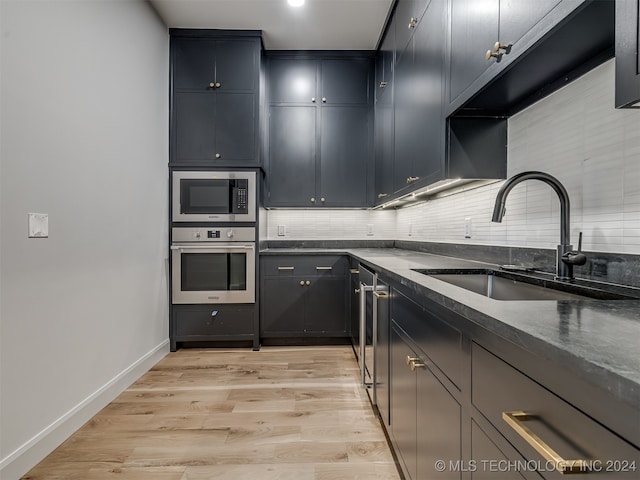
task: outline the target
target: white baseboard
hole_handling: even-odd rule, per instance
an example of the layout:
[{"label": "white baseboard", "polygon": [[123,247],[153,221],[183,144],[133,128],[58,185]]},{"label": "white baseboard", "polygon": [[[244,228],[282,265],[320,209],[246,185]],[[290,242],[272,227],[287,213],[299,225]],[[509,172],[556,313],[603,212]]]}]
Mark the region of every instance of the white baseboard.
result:
[{"label": "white baseboard", "polygon": [[43,459],[90,419],[145,373],[165,356],[169,351],[169,341],[165,340],[96,391],[6,457],[0,460],[0,480],[17,480]]}]

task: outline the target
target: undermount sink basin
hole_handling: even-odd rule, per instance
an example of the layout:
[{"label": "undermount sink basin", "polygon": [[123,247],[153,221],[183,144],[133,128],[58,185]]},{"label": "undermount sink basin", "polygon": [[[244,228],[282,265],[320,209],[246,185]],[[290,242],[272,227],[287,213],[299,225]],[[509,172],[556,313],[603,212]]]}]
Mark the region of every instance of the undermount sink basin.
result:
[{"label": "undermount sink basin", "polygon": [[539,300],[582,300],[589,299],[614,300],[633,299],[633,297],[569,283],[560,282],[526,276],[505,271],[489,269],[413,269],[414,271],[465,289],[474,293],[497,300],[508,301]]}]

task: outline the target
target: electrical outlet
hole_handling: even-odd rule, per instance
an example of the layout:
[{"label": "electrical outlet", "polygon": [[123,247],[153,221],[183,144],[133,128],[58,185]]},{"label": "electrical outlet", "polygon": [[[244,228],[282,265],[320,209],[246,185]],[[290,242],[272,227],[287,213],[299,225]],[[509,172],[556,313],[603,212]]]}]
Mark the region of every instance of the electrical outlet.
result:
[{"label": "electrical outlet", "polygon": [[278,225],[277,228],[277,235],[280,236],[285,236],[286,234],[286,226],[284,225]]},{"label": "electrical outlet", "polygon": [[366,232],[367,236],[372,236],[374,234],[373,229],[373,224],[367,224],[366,227]]},{"label": "electrical outlet", "polygon": [[464,237],[468,239],[472,238],[472,221],[471,217],[466,217],[465,220],[465,230]]}]

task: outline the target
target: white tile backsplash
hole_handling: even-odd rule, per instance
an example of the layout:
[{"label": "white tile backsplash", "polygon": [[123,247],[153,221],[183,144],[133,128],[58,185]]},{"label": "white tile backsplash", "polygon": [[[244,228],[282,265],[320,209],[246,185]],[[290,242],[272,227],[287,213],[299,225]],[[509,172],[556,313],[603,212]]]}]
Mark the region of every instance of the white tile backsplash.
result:
[{"label": "white tile backsplash", "polygon": [[[571,242],[577,246],[579,232],[583,231],[583,249],[596,251],[640,254],[640,112],[636,110],[615,110],[614,105],[614,60],[610,60],[563,88],[509,119],[508,130],[508,176],[527,170],[540,170],[555,176],[563,183],[571,199]],[[491,218],[495,197],[502,181],[397,210],[272,210],[268,211],[268,239],[278,239],[277,224],[287,224],[287,239],[390,239],[545,248],[554,249],[559,241],[559,201],[552,189],[541,181],[527,181],[516,186],[508,197],[506,214],[502,223],[492,223]],[[472,218],[472,238],[465,238],[464,220]],[[366,224],[373,224],[374,236],[366,235]]]}]

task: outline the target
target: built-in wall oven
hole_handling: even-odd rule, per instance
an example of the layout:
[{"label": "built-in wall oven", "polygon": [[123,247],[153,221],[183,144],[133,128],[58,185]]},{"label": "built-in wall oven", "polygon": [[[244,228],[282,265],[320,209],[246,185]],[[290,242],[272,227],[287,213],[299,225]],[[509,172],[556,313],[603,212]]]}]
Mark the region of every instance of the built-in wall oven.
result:
[{"label": "built-in wall oven", "polygon": [[187,171],[178,170],[172,172],[172,222],[256,222],[256,171]]},{"label": "built-in wall oven", "polygon": [[231,303],[255,303],[255,266],[256,262],[255,237],[255,227],[226,227],[209,226],[205,227],[172,227],[171,259],[172,263],[172,304]]}]

